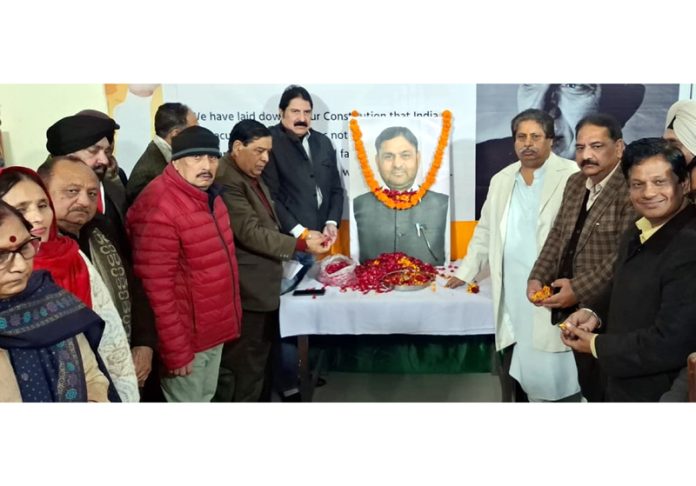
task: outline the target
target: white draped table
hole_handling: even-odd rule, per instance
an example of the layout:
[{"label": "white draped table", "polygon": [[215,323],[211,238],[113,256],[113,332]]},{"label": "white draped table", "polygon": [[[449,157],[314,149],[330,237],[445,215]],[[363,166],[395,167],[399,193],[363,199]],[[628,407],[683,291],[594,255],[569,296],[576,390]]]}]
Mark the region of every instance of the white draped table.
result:
[{"label": "white draped table", "polygon": [[[300,392],[303,401],[311,401],[316,376],[311,376],[308,361],[308,335],[406,334],[421,335],[470,335],[493,334],[495,329],[493,317],[490,282],[488,278],[480,282],[480,292],[476,294],[467,293],[466,288],[450,289],[444,287],[445,279],[438,276],[435,292],[430,287],[415,291],[395,291],[379,294],[372,292],[367,294],[351,291],[342,292],[336,287],[327,287],[324,296],[294,296],[290,293],[281,296],[280,311],[280,332],[282,337],[297,336],[300,372]],[[320,288],[324,286],[313,278],[311,270],[299,285],[297,289]]]},{"label": "white draped table", "polygon": [[[395,291],[379,294],[372,292],[365,294],[353,291],[341,292],[337,287],[327,287],[324,296],[294,296],[290,293],[282,295],[280,306],[280,332],[283,337],[291,336],[325,334],[405,334],[428,335],[477,335],[494,333],[493,310],[491,299],[490,279],[482,280],[479,294],[467,293],[465,287],[450,289],[444,287],[445,279],[438,276],[435,292],[430,288],[414,291]],[[320,288],[324,285],[308,276],[299,284],[298,289]]]}]

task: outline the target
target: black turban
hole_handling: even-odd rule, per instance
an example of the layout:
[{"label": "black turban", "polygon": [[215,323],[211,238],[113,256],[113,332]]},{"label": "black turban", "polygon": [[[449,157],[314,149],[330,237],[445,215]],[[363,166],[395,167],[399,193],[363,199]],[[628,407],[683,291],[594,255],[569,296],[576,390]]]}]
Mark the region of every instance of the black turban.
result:
[{"label": "black turban", "polygon": [[118,124],[112,119],[106,119],[89,115],[74,115],[63,118],[49,127],[46,133],[47,140],[46,147],[51,155],[66,155],[89,147],[95,144],[100,140],[105,137],[112,142],[115,130],[120,128]]}]

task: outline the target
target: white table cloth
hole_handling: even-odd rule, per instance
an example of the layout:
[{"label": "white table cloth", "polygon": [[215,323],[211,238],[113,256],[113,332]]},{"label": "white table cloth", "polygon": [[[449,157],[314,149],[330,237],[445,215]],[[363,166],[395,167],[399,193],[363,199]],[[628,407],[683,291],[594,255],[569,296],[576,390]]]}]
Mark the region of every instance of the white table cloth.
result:
[{"label": "white table cloth", "polygon": [[[430,288],[414,291],[395,291],[379,294],[372,292],[366,294],[350,291],[342,292],[336,287],[327,287],[324,296],[293,296],[291,292],[282,296],[280,306],[280,331],[282,337],[302,335],[335,334],[353,335],[362,334],[465,335],[494,334],[494,328],[490,278],[480,282],[480,292],[476,294],[467,293],[465,286],[455,289],[444,288],[445,279],[438,276],[436,292]],[[314,279],[309,271],[297,289],[320,288],[324,286]]]}]

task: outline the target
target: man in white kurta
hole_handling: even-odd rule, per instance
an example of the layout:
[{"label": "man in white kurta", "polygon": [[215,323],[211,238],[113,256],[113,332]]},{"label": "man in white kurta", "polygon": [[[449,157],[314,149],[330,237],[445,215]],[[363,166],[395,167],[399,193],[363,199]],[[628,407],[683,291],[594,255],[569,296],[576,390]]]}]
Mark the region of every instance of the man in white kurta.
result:
[{"label": "man in white kurta", "polygon": [[[551,323],[550,310],[530,304],[526,296],[526,282],[530,271],[544,243],[561,203],[563,191],[568,177],[578,170],[576,162],[558,157],[550,151],[554,136],[553,118],[539,110],[530,109],[522,112],[514,118],[511,125],[515,147],[519,160],[496,174],[491,180],[487,198],[466,255],[448,286],[454,288],[475,280],[478,274],[488,266],[490,270],[496,330],[496,349],[508,356],[512,353],[511,360],[504,359],[501,380],[505,385],[508,372],[532,401],[580,400],[580,393],[573,353],[561,342],[559,329]],[[512,392],[503,386],[503,400],[511,399]]]},{"label": "man in white kurta", "polygon": [[520,172],[517,172],[509,205],[503,256],[503,321],[511,323],[515,340],[509,373],[521,386],[531,401],[554,401],[573,396],[579,392],[576,364],[571,352],[548,352],[536,349],[533,342],[533,323],[535,306],[526,299],[526,280],[536,260],[541,242],[537,242],[537,221],[546,166],[546,164],[534,171],[532,184],[528,186]]}]

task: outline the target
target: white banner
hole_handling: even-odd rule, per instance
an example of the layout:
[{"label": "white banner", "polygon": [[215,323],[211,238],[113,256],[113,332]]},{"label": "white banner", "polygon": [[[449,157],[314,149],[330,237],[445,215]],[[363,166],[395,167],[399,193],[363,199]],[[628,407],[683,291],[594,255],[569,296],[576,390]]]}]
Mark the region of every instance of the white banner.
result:
[{"label": "white banner", "polygon": [[[450,147],[451,174],[443,167],[442,179],[451,175],[450,199],[452,219],[464,221],[474,219],[474,155],[475,147],[476,85],[350,85],[328,84],[323,85],[305,85],[312,95],[314,105],[312,128],[326,134],[334,144],[345,187],[348,192],[351,148],[348,125],[351,111],[357,110],[367,119],[390,118],[408,124],[424,118],[436,116],[446,109],[454,113]],[[131,86],[124,99],[113,107],[113,116],[122,128],[118,132],[115,155],[126,173],[130,172],[152,137],[152,122],[158,103],[153,103],[153,96],[161,96],[161,102],[180,102],[186,104],[197,114],[200,124],[218,134],[221,140],[221,150],[226,152],[228,136],[234,124],[245,118],[252,118],[270,126],[279,123],[278,102],[286,85],[203,85],[188,84],[166,85]],[[348,201],[344,206],[344,219],[348,219]],[[433,155],[426,150],[424,154],[429,160]]]}]

